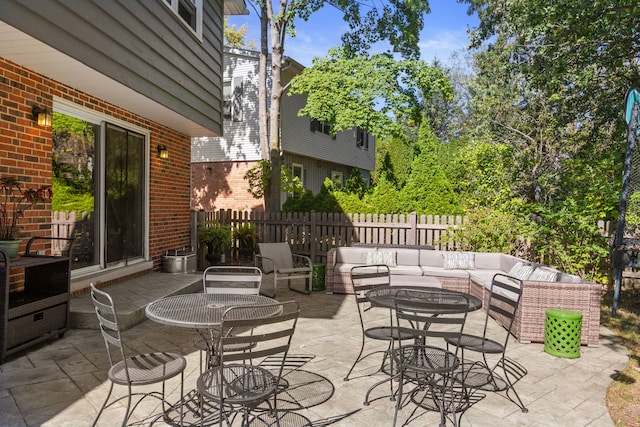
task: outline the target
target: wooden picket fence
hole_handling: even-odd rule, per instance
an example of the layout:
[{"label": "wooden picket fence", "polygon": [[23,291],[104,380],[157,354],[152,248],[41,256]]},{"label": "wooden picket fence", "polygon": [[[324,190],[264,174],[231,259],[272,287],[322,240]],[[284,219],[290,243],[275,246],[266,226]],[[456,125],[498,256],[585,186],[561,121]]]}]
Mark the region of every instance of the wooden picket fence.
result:
[{"label": "wooden picket fence", "polygon": [[[455,246],[448,237],[450,231],[464,223],[463,216],[445,216],[406,214],[347,214],[314,212],[294,213],[278,212],[274,213],[221,210],[212,212],[192,211],[192,226],[196,229],[217,223],[231,226],[232,230],[242,225],[251,224],[255,226],[260,242],[286,242],[290,244],[293,252],[310,256],[314,262],[326,262],[326,252],[333,247],[350,246],[357,244],[411,246],[431,246],[437,249],[450,250]],[[233,252],[237,243],[233,242]]]}]

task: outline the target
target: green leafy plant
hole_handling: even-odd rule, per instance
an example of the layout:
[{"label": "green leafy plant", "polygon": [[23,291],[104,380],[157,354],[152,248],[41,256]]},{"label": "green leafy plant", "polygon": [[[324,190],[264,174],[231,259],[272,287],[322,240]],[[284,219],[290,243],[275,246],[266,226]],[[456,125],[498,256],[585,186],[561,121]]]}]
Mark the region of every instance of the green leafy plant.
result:
[{"label": "green leafy plant", "polygon": [[212,251],[225,251],[231,247],[231,227],[217,223],[212,223],[207,226],[200,228],[198,232],[198,242],[201,244],[205,244]]},{"label": "green leafy plant", "polygon": [[258,236],[254,225],[250,224],[242,224],[236,228],[233,232],[233,237],[238,240],[240,247],[254,247],[258,240]]},{"label": "green leafy plant", "polygon": [[11,177],[2,177],[0,180],[0,240],[13,240],[16,238],[19,220],[24,217],[24,213],[28,208],[33,208],[39,203],[51,199],[53,193],[50,186],[44,186],[37,189],[24,188],[17,178]]}]

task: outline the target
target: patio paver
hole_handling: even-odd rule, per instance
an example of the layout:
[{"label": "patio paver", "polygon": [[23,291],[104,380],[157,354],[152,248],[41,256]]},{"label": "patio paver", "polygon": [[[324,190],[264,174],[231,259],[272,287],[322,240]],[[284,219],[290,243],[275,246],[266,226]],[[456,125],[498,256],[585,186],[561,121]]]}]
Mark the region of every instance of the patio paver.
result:
[{"label": "patio paver", "polygon": [[[617,373],[624,369],[628,361],[627,351],[607,329],[601,327],[600,345],[596,347],[581,347],[581,357],[576,359],[557,358],[544,352],[542,344],[520,344],[514,340],[509,345],[508,356],[527,367],[528,374],[515,386],[530,412],[522,413],[518,407],[497,395],[490,393],[464,414],[461,425],[474,427],[531,426],[567,426],[612,427],[614,423],[608,414],[605,399],[606,390]],[[90,425],[107,392],[109,384],[106,380],[107,360],[103,343],[98,331],[91,329],[70,329],[62,339],[52,340],[10,357],[0,367],[0,426],[79,426]],[[317,405],[299,411],[315,425],[360,426],[390,425],[394,410],[393,403],[385,396],[368,406],[362,405],[366,389],[381,377],[360,378],[344,382],[343,378],[358,352],[359,324],[352,296],[313,292],[310,296],[292,292],[281,286],[277,297],[280,301],[295,299],[301,302],[301,314],[290,354],[315,356],[300,368],[323,377],[323,393],[331,392],[330,398]],[[193,331],[165,326],[145,320],[124,332],[125,342],[136,352],[155,350],[183,352],[188,361],[185,379],[185,388],[194,388],[199,368],[199,355],[192,342],[199,336]],[[120,425],[124,407],[114,407],[103,414],[99,426]],[[157,273],[159,281],[149,277],[157,294],[163,286],[171,287],[173,293],[178,275]],[[133,417],[141,418],[158,410],[154,402],[139,406]],[[485,320],[481,311],[469,314],[469,327],[479,326]],[[428,414],[412,425],[435,425],[439,417],[434,414]],[[172,400],[178,400],[179,382],[175,380],[168,382]],[[377,360],[372,359],[356,367],[360,371],[375,369]],[[374,392],[374,398],[388,392],[388,387],[382,386]],[[378,312],[382,321],[389,319],[386,312]],[[83,302],[75,297],[73,305],[78,306]],[[115,293],[118,288],[106,288]]]}]

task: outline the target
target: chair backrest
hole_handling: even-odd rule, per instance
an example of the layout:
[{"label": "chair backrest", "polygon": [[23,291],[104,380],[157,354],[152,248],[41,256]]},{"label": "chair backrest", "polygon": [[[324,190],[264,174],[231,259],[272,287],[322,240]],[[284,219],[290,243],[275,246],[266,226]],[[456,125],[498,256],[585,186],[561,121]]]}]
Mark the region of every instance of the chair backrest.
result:
[{"label": "chair backrest", "polygon": [[455,346],[457,355],[457,349],[469,309],[469,299],[465,294],[437,290],[421,289],[399,290],[395,297],[395,310],[399,332],[411,334],[417,339],[430,345],[435,345],[429,341],[435,338],[447,339]]},{"label": "chair backrest", "polygon": [[[291,339],[295,330],[300,311],[298,301],[288,301],[279,303],[256,305],[237,306],[227,309],[223,315],[219,338],[216,344],[221,364],[223,365],[239,361],[253,360],[275,355],[282,355],[282,360],[286,359],[290,347]],[[238,345],[248,348],[248,350],[241,352],[226,349],[231,349]]]},{"label": "chair backrest", "polygon": [[258,243],[258,249],[261,256],[267,258],[262,260],[262,267],[265,274],[272,272],[273,270],[294,268],[294,264],[291,249],[288,243]]},{"label": "chair backrest", "polygon": [[499,273],[493,276],[488,302],[486,309],[486,318],[483,333],[483,337],[487,337],[489,321],[490,318],[500,319],[500,323],[507,326],[501,329],[506,331],[504,345],[505,349],[507,343],[519,304],[521,298],[523,281],[517,278]]},{"label": "chair backrest", "polygon": [[365,265],[352,267],[350,274],[352,290],[360,309],[368,310],[370,304],[365,295],[366,292],[378,286],[388,286],[391,284],[390,277],[390,270],[388,266],[383,264],[378,265]]},{"label": "chair backrest", "polygon": [[[122,340],[118,323],[116,310],[113,300],[109,294],[96,288],[94,284],[90,282],[90,291],[91,299],[95,309],[99,324],[99,328],[104,339],[109,359],[111,366],[121,361],[126,362]],[[119,354],[120,360],[114,359],[115,354]],[[117,352],[112,351],[117,348]]]},{"label": "chair backrest", "polygon": [[258,295],[262,282],[262,272],[258,267],[240,266],[212,266],[205,269],[202,280],[204,293],[221,293],[244,294],[251,294]]}]

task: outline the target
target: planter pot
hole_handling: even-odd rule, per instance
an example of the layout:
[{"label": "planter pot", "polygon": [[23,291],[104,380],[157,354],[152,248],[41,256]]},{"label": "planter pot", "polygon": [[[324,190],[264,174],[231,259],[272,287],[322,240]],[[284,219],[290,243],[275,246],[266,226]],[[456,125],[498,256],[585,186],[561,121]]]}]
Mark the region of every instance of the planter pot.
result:
[{"label": "planter pot", "polygon": [[10,259],[14,259],[18,258],[18,254],[21,242],[18,238],[17,240],[0,240],[0,248],[4,249],[8,254]]}]

